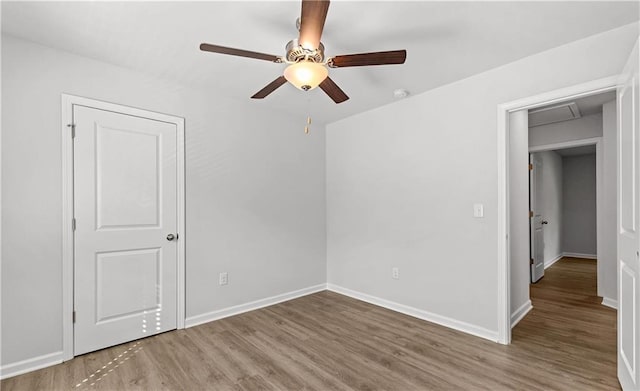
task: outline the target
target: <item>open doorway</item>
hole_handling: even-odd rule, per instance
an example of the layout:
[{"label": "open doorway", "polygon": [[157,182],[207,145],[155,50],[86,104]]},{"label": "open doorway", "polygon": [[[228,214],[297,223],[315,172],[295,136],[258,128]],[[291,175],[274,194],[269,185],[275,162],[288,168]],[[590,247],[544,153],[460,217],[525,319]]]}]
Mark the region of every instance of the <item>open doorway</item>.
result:
[{"label": "open doorway", "polygon": [[601,297],[600,302],[615,308],[617,294],[616,271],[615,201],[616,186],[616,97],[614,90],[556,102],[511,113],[510,167],[528,167],[527,172],[522,169],[510,169],[511,276],[511,324],[512,328],[533,309],[529,284],[540,280],[548,268],[565,257],[593,260],[596,272],[594,296]]},{"label": "open doorway", "polygon": [[[527,314],[531,307],[528,283],[539,281],[544,275],[544,271],[564,257],[591,260],[594,264],[596,287],[594,293],[604,304],[615,308],[617,299],[615,230],[616,214],[615,206],[616,182],[616,92],[609,91],[525,110],[512,114],[520,123],[520,128],[526,129],[527,134],[513,135],[520,140],[520,155],[524,149],[524,142],[529,156],[528,195],[528,242],[515,240],[512,244],[512,300],[513,315],[512,327]],[[524,220],[517,215],[523,201],[522,195],[513,191],[512,228],[524,230]],[[512,182],[524,184],[525,180],[519,177],[523,171],[513,171]],[[524,257],[526,252],[527,268],[517,263],[518,256]]]},{"label": "open doorway", "polygon": [[[597,195],[602,196],[602,189],[597,189],[597,159],[600,155],[600,140],[594,144],[535,152],[530,152],[530,192],[529,203],[531,212],[530,231],[531,282],[536,283],[544,277],[544,271],[562,259],[569,257],[590,260],[597,265],[597,241],[598,211]],[[616,266],[610,263],[602,267]],[[602,282],[597,277],[595,281]]]},{"label": "open doorway", "polygon": [[512,343],[535,350],[540,342],[562,345],[579,352],[594,349],[602,352],[602,370],[614,371],[616,367],[616,311],[617,290],[616,269],[616,94],[612,90],[586,96],[564,100],[511,113],[510,130],[509,183],[511,294],[511,311]]},{"label": "open doorway", "polygon": [[[527,258],[529,245],[528,170],[528,109],[616,90],[615,114],[615,142],[603,149],[615,158],[613,164],[616,170],[614,201],[604,203],[616,209],[616,221],[614,226],[615,240],[608,243],[615,248],[617,295],[617,313],[598,303],[595,308],[615,313],[611,323],[616,327],[611,334],[617,334],[617,356],[613,361],[617,368],[617,378],[624,389],[637,389],[640,382],[640,361],[635,357],[640,348],[638,313],[640,314],[638,282],[640,278],[640,231],[637,226],[640,219],[640,200],[638,160],[640,153],[640,122],[639,89],[640,43],[636,41],[625,66],[620,74],[500,104],[497,108],[498,154],[498,279],[498,343],[512,344],[513,305],[515,293],[512,288],[514,267],[519,268],[517,259]],[[589,355],[593,362],[601,363],[601,354]],[[601,334],[593,336],[581,335],[591,341],[601,339]],[[576,329],[566,334],[577,337]],[[525,278],[528,282],[528,263],[525,270]],[[524,232],[521,227],[520,219],[524,219]],[[555,346],[552,341],[547,341],[548,346]],[[520,247],[514,247],[514,242],[520,243]],[[604,247],[599,243],[598,252]],[[523,247],[525,251],[523,258],[521,251]],[[524,169],[524,175],[517,174]],[[540,341],[546,340],[544,334]],[[524,202],[521,197],[523,188]],[[582,355],[586,352],[576,352]]]}]

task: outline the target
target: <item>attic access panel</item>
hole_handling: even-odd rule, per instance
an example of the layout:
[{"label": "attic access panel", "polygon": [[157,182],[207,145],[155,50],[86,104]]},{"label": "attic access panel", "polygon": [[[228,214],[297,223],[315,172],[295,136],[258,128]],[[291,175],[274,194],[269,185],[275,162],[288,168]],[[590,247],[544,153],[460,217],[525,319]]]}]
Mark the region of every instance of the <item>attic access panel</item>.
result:
[{"label": "attic access panel", "polygon": [[575,102],[567,102],[550,106],[529,110],[529,127],[533,127],[571,120],[580,118],[581,116],[580,110]]}]

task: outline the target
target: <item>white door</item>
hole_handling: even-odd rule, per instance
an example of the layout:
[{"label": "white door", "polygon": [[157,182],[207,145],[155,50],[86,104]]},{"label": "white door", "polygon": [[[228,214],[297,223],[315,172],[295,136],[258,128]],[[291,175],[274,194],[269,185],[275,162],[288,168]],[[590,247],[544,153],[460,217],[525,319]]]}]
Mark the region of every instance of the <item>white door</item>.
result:
[{"label": "white door", "polygon": [[537,154],[530,154],[530,209],[533,213],[530,219],[530,224],[531,242],[530,246],[531,268],[531,282],[535,283],[544,276],[544,238],[543,231],[544,225],[548,223],[544,220],[541,214],[542,208],[542,174],[543,166],[542,161]]},{"label": "white door", "polygon": [[177,225],[177,131],[175,124],[82,106],[73,105],[73,113],[76,135],[74,141],[74,214],[76,221],[74,271],[74,307],[76,321],[74,327],[74,355],[81,354],[176,328],[177,251],[176,238],[171,239],[169,234],[176,235]]},{"label": "white door", "polygon": [[618,216],[617,220],[618,234],[618,297],[619,301],[618,316],[618,378],[624,390],[636,390],[640,388],[639,376],[640,368],[638,357],[640,353],[640,306],[639,286],[640,280],[640,235],[637,224],[640,220],[638,183],[640,179],[638,161],[640,134],[639,125],[640,100],[638,86],[639,50],[637,41],[626,67],[617,91],[618,107]]}]

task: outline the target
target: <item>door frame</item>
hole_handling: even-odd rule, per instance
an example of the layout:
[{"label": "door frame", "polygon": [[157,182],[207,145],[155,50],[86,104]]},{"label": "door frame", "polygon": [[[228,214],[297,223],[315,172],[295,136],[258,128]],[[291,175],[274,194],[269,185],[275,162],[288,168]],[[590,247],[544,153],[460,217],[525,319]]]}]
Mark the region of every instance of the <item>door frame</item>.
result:
[{"label": "door frame", "polygon": [[[602,259],[601,254],[601,246],[603,233],[601,228],[602,216],[603,166],[601,147],[602,143],[602,137],[595,137],[591,138],[570,141],[529,147],[529,154],[539,152],[550,151],[591,145],[595,145],[596,165],[595,169],[596,181],[596,229],[597,233],[596,244],[596,256],[597,260]],[[597,262],[597,295],[603,297],[602,292],[602,277],[603,273],[601,269],[601,262]],[[605,305],[611,305],[611,302]]]},{"label": "door frame", "polygon": [[498,233],[497,237],[498,253],[498,287],[497,291],[498,317],[498,342],[502,344],[511,344],[510,273],[509,234],[510,230],[509,217],[509,183],[508,179],[509,171],[508,163],[509,153],[509,114],[516,111],[538,107],[563,101],[568,99],[579,98],[604,92],[615,91],[618,83],[618,74],[608,77],[579,84],[500,104],[497,107],[497,162],[498,184]]},{"label": "door frame", "polygon": [[177,329],[183,329],[185,325],[185,235],[185,122],[184,118],[83,97],[67,94],[61,94],[61,127],[62,177],[62,294],[63,305],[62,314],[62,339],[63,343],[62,360],[67,361],[74,357],[73,349],[74,333],[73,321],[74,299],[74,237],[72,223],[74,212],[73,160],[74,154],[72,132],[73,106],[78,105],[171,123],[176,125],[177,133],[177,226],[179,237],[177,244]]}]

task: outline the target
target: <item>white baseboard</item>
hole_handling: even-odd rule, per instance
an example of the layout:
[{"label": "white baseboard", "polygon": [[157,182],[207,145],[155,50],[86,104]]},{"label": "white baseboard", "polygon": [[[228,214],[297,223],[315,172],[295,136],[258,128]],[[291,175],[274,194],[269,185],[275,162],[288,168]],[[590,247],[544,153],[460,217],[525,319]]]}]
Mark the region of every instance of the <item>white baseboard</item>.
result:
[{"label": "white baseboard", "polygon": [[544,262],[544,269],[546,269],[548,268],[558,261],[563,258],[564,254],[562,253],[550,260]]},{"label": "white baseboard", "polygon": [[568,252],[564,252],[563,251],[562,256],[567,257],[579,258],[590,259],[597,259],[597,255],[595,254],[588,254],[576,253]]},{"label": "white baseboard", "polygon": [[456,330],[496,342],[498,341],[498,332],[461,321],[419,309],[390,301],[328,283],[327,288],[328,290],[366,302],[398,312],[420,319],[434,323]]},{"label": "white baseboard", "polygon": [[22,374],[39,369],[62,363],[63,352],[61,351],[32,358],[9,364],[0,367],[0,379],[4,379]]},{"label": "white baseboard", "polygon": [[618,306],[618,304],[617,300],[611,299],[612,298],[603,297],[602,304],[606,306],[617,310]]},{"label": "white baseboard", "polygon": [[527,300],[522,306],[512,313],[511,318],[511,328],[515,327],[532,309],[532,304],[531,300]]},{"label": "white baseboard", "polygon": [[313,286],[290,292],[247,303],[218,310],[186,318],[185,323],[185,328],[191,327],[205,323],[258,309],[311,294],[326,290],[326,284],[318,284],[320,285]]}]

